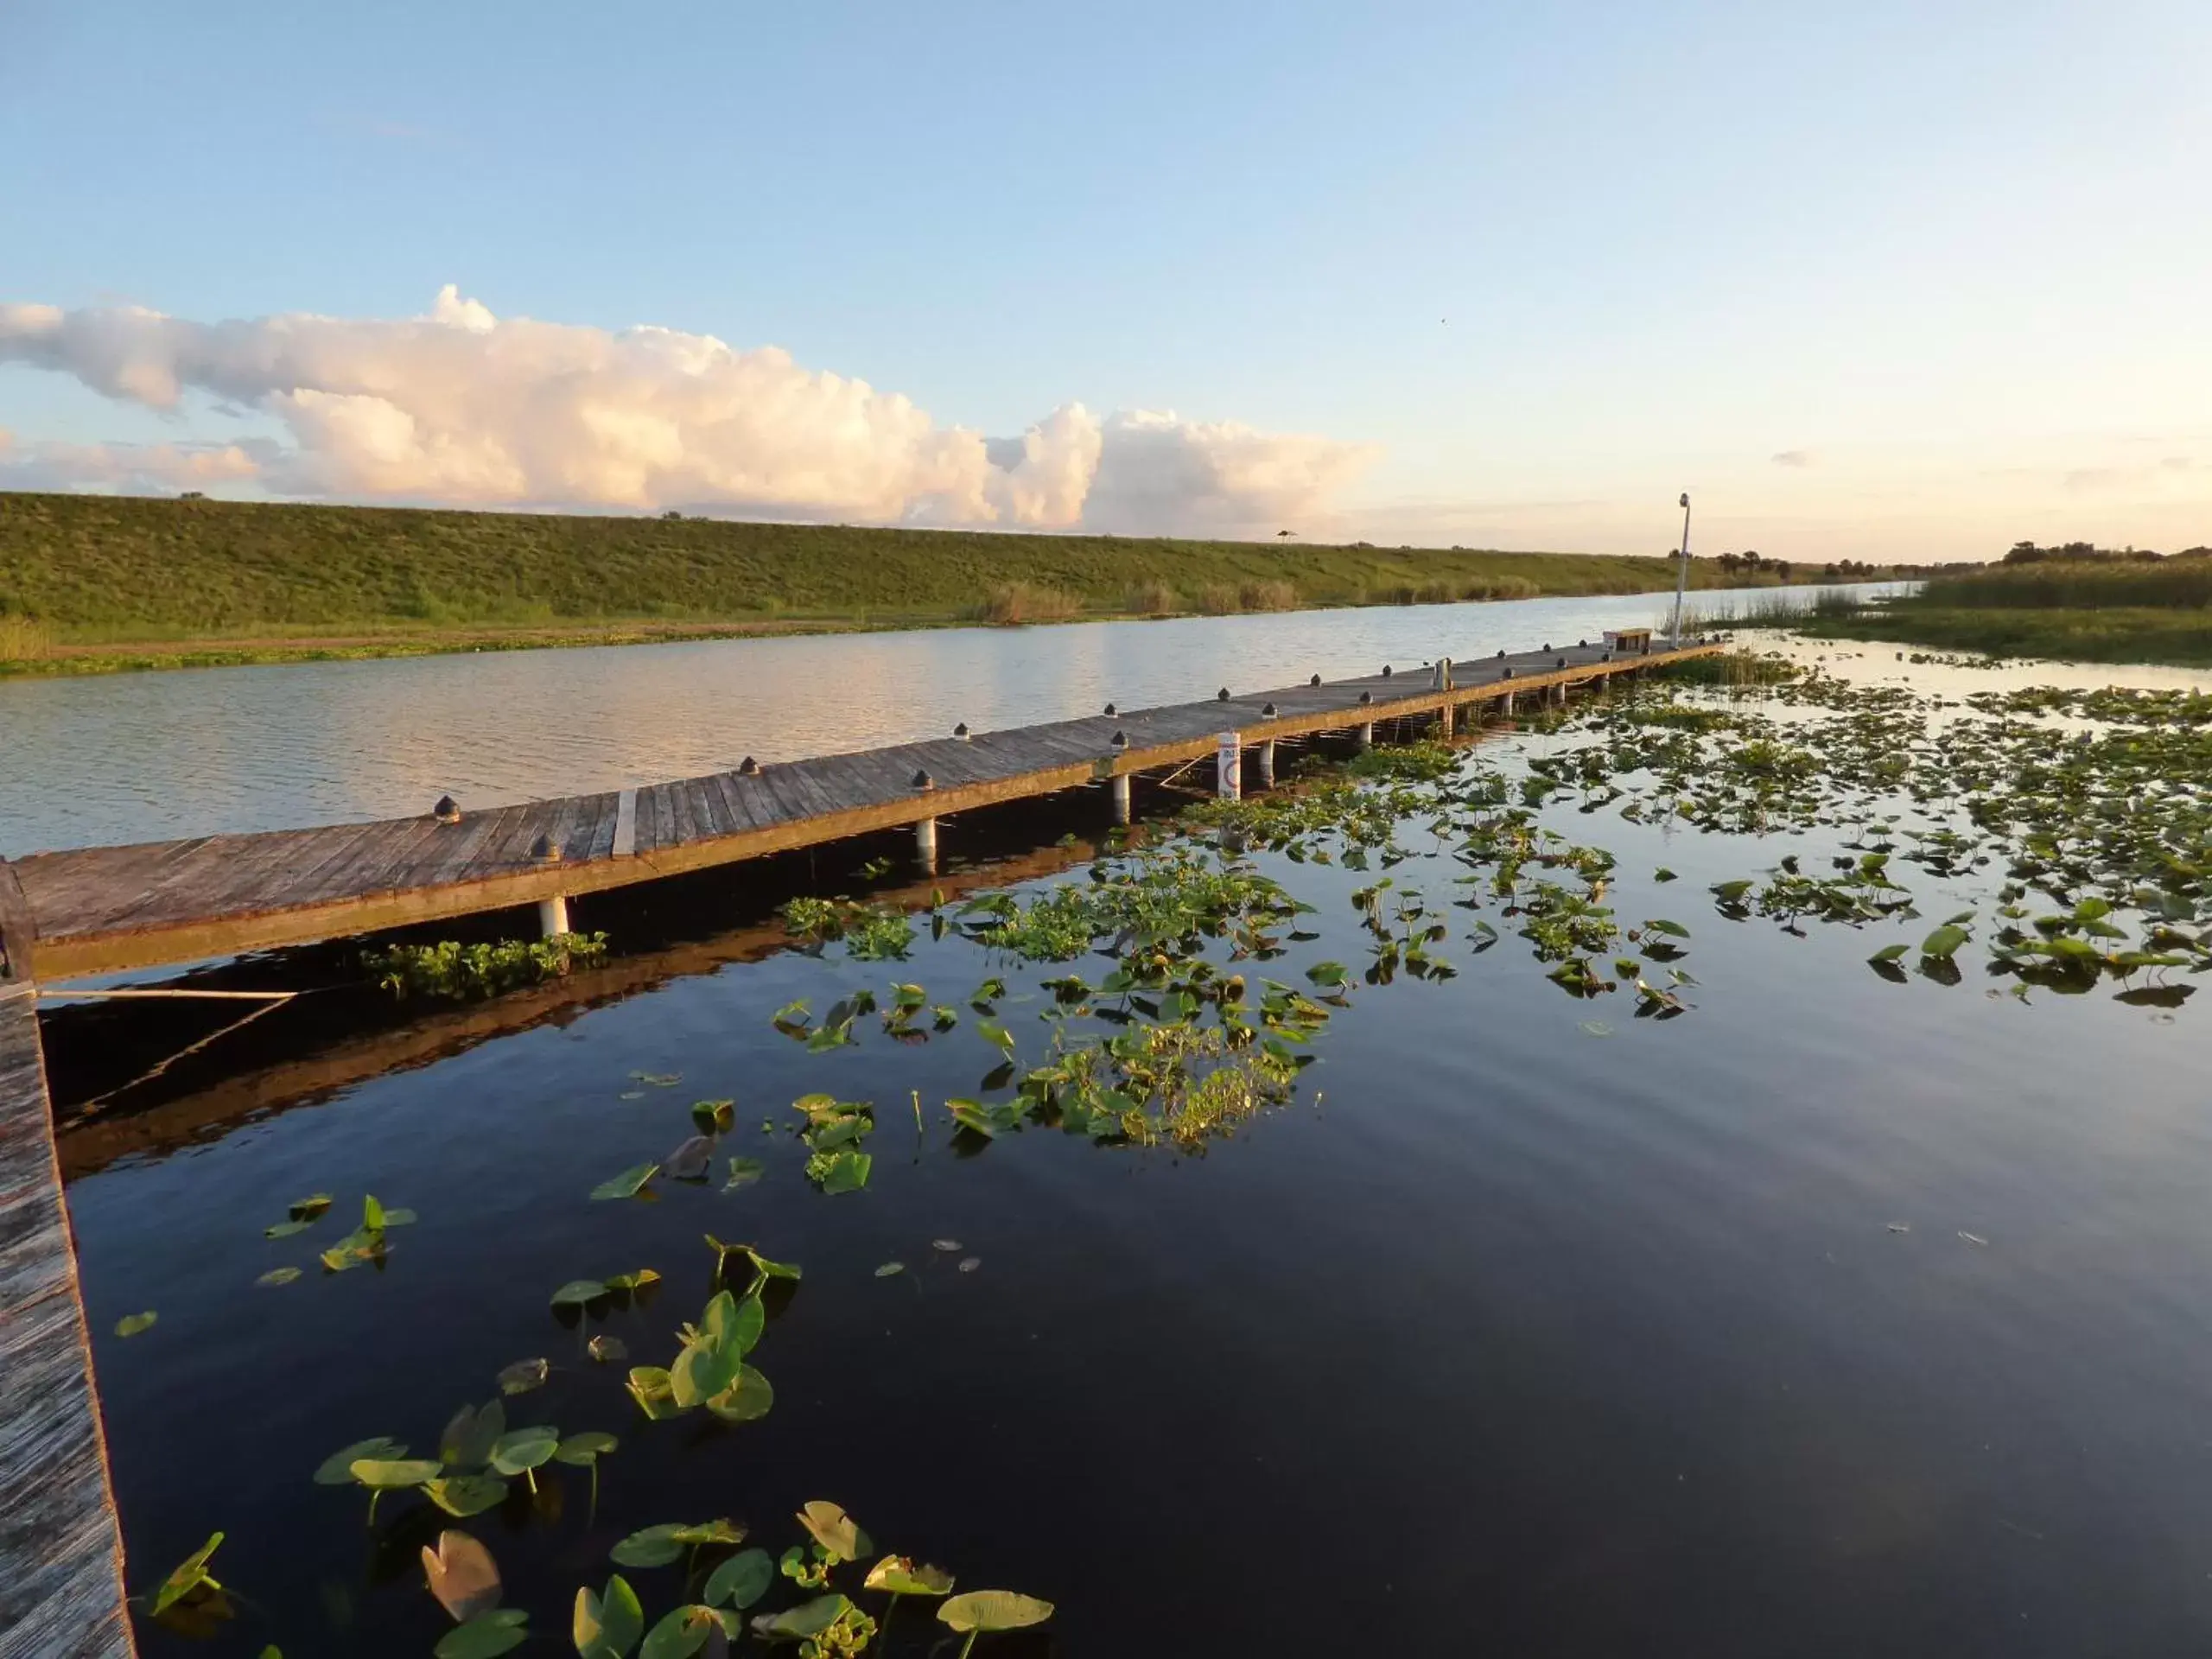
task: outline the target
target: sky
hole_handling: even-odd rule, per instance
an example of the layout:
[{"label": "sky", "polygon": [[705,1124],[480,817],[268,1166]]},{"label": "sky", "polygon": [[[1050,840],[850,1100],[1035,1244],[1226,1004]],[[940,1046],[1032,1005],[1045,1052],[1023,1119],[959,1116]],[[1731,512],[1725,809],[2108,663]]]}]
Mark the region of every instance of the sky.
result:
[{"label": "sky", "polygon": [[0,0],[0,486],[766,517],[1653,553],[1681,535],[1678,493],[1694,495],[1693,551],[1920,561],[1994,557],[2018,539],[2171,548],[2212,542],[2212,13],[2202,0],[1458,3],[805,4],[324,6]]}]

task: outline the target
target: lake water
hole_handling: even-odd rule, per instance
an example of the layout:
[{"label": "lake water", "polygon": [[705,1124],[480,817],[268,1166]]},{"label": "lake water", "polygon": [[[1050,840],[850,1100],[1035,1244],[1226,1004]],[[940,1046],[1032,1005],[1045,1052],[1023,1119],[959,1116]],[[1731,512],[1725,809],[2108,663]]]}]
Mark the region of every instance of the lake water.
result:
[{"label": "lake water", "polygon": [[[127,1159],[69,1188],[136,1590],[218,1529],[242,1617],[207,1643],[141,1625],[147,1656],[426,1654],[448,1624],[422,1586],[419,1546],[460,1525],[492,1548],[544,1652],[566,1650],[567,1605],[633,1529],[728,1514],[779,1552],[804,1501],[840,1502],[888,1549],[1058,1604],[1044,1633],[983,1638],[982,1659],[1287,1656],[2183,1654],[2212,1641],[2212,1205],[2205,1016],[2082,995],[2012,1000],[1995,980],[1893,984],[1867,971],[1869,950],[1933,925],[1783,929],[1715,914],[1712,883],[1853,853],[1834,830],[1745,837],[1585,811],[1562,796],[1543,822],[1618,859],[1606,901],[1623,917],[1686,923],[1694,1011],[1667,1021],[1560,994],[1503,915],[1497,946],[1474,950],[1450,845],[1412,829],[1390,880],[1440,906],[1456,978],[1361,986],[1318,1040],[1294,1101],[1197,1153],[1104,1146],[1037,1128],[982,1145],[950,1135],[944,1100],[1007,1097],[967,993],[993,971],[1014,985],[999,1012],[1027,1065],[1046,1053],[1044,978],[949,936],[893,965],[795,953],[721,968],[248,1121],[185,1151]],[[365,1493],[309,1479],[331,1451],[383,1433],[429,1453],[455,1406],[490,1397],[499,1367],[546,1357],[549,1384],[507,1402],[510,1421],[615,1432],[594,1516],[581,1470],[543,1470],[543,1492],[463,1522],[393,1493],[367,1529]],[[584,1338],[617,1333],[636,1363],[664,1364],[710,1289],[707,1232],[803,1265],[753,1355],[776,1399],[757,1423],[646,1422]],[[913,980],[962,1017],[931,1041],[806,1052],[770,1015]],[[735,1097],[736,1123],[716,1152],[762,1160],[766,1179],[733,1192],[661,1183],[657,1201],[588,1202],[594,1184],[677,1146],[697,1097]],[[818,1090],[878,1107],[868,1190],[828,1198],[803,1179],[790,1102]],[[321,1276],[313,1261],[353,1217],[272,1242],[260,1230],[316,1191],[416,1209],[383,1268]],[[1351,895],[1382,873],[1257,858],[1317,912],[1271,975],[1366,957]],[[2011,677],[1899,663],[1889,648],[1796,646],[1848,674],[1961,694]],[[647,1304],[564,1325],[546,1305],[556,1285],[649,1267],[664,1278]],[[1928,918],[1990,904],[2001,869],[1903,874]],[[1255,661],[1245,682],[1351,669],[1403,642]],[[898,652],[1039,651],[1090,630],[899,641]],[[1185,688],[1052,661],[1093,696],[1166,697]],[[888,1654],[950,1653],[925,1605],[901,1603]],[[628,1572],[654,1617],[682,1599],[681,1566]],[[633,752],[652,774],[728,757],[700,747]],[[1534,735],[1483,747],[1508,773],[1560,740]],[[160,1323],[125,1341],[110,1329],[144,1308]],[[307,1266],[297,1283],[256,1287],[276,1263]],[[712,661],[713,646],[619,655]],[[2088,683],[2177,677],[2094,669]]]},{"label": "lake water", "polygon": [[416,814],[448,792],[468,809],[664,781],[731,767],[748,753],[766,763],[939,736],[960,722],[990,730],[1071,717],[1115,702],[1124,707],[1202,700],[1224,683],[1241,690],[1375,671],[1378,664],[1483,655],[1661,622],[1671,600],[1649,594],[997,629],[969,629],[506,652],[0,682],[0,857],[74,846],[308,826]]}]

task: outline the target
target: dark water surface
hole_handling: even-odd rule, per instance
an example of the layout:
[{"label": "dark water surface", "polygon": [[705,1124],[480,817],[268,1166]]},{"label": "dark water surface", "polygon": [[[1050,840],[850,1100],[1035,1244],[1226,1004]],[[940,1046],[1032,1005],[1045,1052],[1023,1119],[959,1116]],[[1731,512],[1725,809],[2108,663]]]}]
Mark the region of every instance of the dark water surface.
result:
[{"label": "dark water surface", "polygon": [[415,814],[448,791],[469,809],[650,784],[728,768],[749,753],[766,763],[945,735],[959,721],[982,731],[1066,719],[1116,701],[1124,708],[1206,699],[1223,683],[1243,690],[1374,672],[1378,665],[1516,650],[1661,621],[1671,596],[1646,594],[993,629],[979,628],[504,652],[0,682],[0,857],[59,848],[302,827]]},{"label": "dark water surface", "polygon": [[[1546,821],[1618,854],[1618,912],[1686,923],[1695,1011],[1664,1023],[1560,994],[1512,933],[1478,955],[1454,925],[1452,981],[1362,987],[1318,1041],[1297,1099],[1198,1154],[1107,1147],[1034,1127],[963,1156],[943,1112],[997,1062],[964,1004],[992,962],[970,944],[922,941],[907,965],[784,956],[693,977],[250,1124],[206,1147],[117,1166],[70,1187],[135,1588],[224,1528],[219,1568],[248,1613],[212,1645],[145,1630],[149,1656],[425,1654],[445,1627],[415,1557],[442,1524],[465,1526],[493,1548],[545,1653],[565,1652],[569,1603],[632,1529],[730,1514],[779,1552],[801,1502],[836,1500],[890,1549],[1058,1604],[1046,1637],[986,1638],[976,1652],[1007,1656],[2186,1654],[2212,1640],[2212,1168],[2205,1017],[2045,994],[2024,1007],[1984,982],[1886,983],[1863,960],[1892,931],[1722,920],[1707,885],[1835,849],[1834,831],[1752,840],[1633,824],[1560,805]],[[553,1360],[550,1386],[509,1402],[510,1421],[619,1433],[591,1524],[582,1471],[542,1471],[558,1517],[517,1508],[455,1523],[397,1493],[365,1529],[365,1493],[310,1482],[329,1452],[379,1433],[429,1453],[455,1406],[490,1397],[498,1368],[536,1354]],[[804,1268],[753,1357],[777,1389],[772,1414],[747,1426],[645,1421],[583,1337],[613,1330],[638,1363],[664,1363],[709,1293],[708,1231]],[[860,1047],[814,1056],[769,1028],[781,1003],[905,978],[963,1009],[959,1030],[899,1047],[863,1021]],[[731,1096],[739,1117],[721,1150],[766,1160],[766,1179],[735,1193],[664,1184],[658,1203],[588,1203],[594,1184],[685,1139],[693,1098]],[[878,1105],[870,1188],[825,1198],[802,1179],[789,1102],[817,1089]],[[1274,975],[1366,957],[1346,896],[1376,876],[1260,861],[1322,913]],[[313,1264],[366,1192],[420,1211],[383,1268],[323,1278]],[[556,1285],[646,1267],[666,1275],[649,1304],[570,1331],[547,1310]],[[340,1210],[301,1238],[263,1240],[289,1200],[324,1190]],[[1986,899],[1987,885],[1906,874],[1928,916]],[[1034,990],[1000,1010],[1033,1064],[1047,1041]],[[905,1603],[888,1652],[920,1656],[941,1630]],[[680,1599],[674,1567],[631,1573],[653,1617]],[[1440,856],[1391,873],[1445,899],[1460,867]],[[161,1322],[128,1342],[107,1332],[144,1307]],[[310,1269],[278,1289],[253,1284],[279,1262]]]}]

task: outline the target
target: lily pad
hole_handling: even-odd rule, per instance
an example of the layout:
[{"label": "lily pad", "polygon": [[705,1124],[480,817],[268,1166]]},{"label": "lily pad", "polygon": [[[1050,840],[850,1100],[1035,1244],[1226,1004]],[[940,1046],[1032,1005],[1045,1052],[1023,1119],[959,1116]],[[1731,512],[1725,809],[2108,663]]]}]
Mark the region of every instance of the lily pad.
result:
[{"label": "lily pad", "polygon": [[834,1562],[850,1561],[868,1552],[870,1545],[865,1532],[836,1503],[818,1500],[808,1502],[796,1517]]},{"label": "lily pad", "polygon": [[501,1437],[493,1448],[489,1461],[492,1470],[512,1477],[540,1466],[551,1459],[560,1442],[557,1430],[549,1426],[534,1426],[513,1431]]},{"label": "lily pad", "polygon": [[735,1190],[758,1183],[766,1174],[766,1165],[759,1160],[742,1156],[733,1156],[728,1160],[728,1174],[722,1190],[726,1192]]},{"label": "lily pad", "polygon": [[907,1557],[890,1554],[878,1562],[868,1573],[863,1586],[871,1591],[887,1592],[892,1595],[939,1596],[949,1594],[956,1582],[952,1574],[935,1566],[918,1566]]},{"label": "lily pad", "polygon": [[635,1166],[601,1183],[591,1191],[590,1198],[595,1202],[632,1198],[638,1195],[660,1170],[658,1163],[647,1163]]},{"label": "lily pad", "polygon": [[364,1459],[394,1460],[405,1458],[407,1446],[390,1438],[379,1436],[357,1442],[332,1454],[319,1466],[313,1478],[316,1484],[338,1487],[353,1484],[352,1464]]},{"label": "lily pad", "polygon": [[881,1279],[902,1274],[906,1270],[904,1262],[893,1261],[883,1263],[874,1270],[874,1276]]},{"label": "lily pad", "polygon": [[752,1627],[756,1633],[772,1639],[800,1640],[820,1634],[839,1620],[854,1605],[843,1594],[831,1593],[772,1615],[760,1616],[753,1619]]},{"label": "lily pad", "polygon": [[349,1467],[353,1481],[375,1491],[398,1490],[416,1487],[441,1476],[443,1465],[436,1460],[364,1458],[356,1459]]},{"label": "lily pad", "polygon": [[506,1482],[493,1475],[465,1474],[427,1481],[423,1487],[423,1494],[441,1509],[458,1517],[467,1518],[493,1510],[504,1501],[509,1491]]},{"label": "lily pad", "polygon": [[290,1283],[302,1277],[302,1269],[295,1266],[286,1265],[271,1269],[257,1277],[257,1285],[274,1287]]},{"label": "lily pad", "polygon": [[209,1560],[222,1542],[226,1534],[218,1530],[196,1551],[170,1572],[156,1592],[151,1610],[157,1617],[204,1586],[219,1590],[220,1586],[207,1570]]},{"label": "lily pad", "polygon": [[710,1605],[728,1605],[741,1611],[756,1604],[773,1584],[776,1573],[772,1559],[765,1549],[746,1549],[721,1562],[709,1576],[701,1593],[702,1600]]},{"label": "lily pad", "polygon": [[433,1649],[434,1659],[493,1659],[518,1647],[527,1639],[526,1614],[519,1610],[506,1609],[483,1614],[448,1633]]},{"label": "lily pad", "polygon": [[137,1335],[150,1328],[156,1323],[158,1316],[156,1312],[150,1310],[126,1316],[118,1321],[114,1328],[116,1337],[126,1338]]},{"label": "lily pad", "polygon": [[537,1357],[516,1362],[502,1369],[496,1376],[503,1395],[512,1395],[536,1389],[546,1383],[550,1372],[550,1362],[544,1358]]},{"label": "lily pad", "polygon": [[620,1574],[611,1575],[603,1594],[596,1595],[588,1587],[578,1588],[572,1621],[572,1638],[581,1659],[625,1659],[645,1630],[643,1608],[634,1591]]},{"label": "lily pad", "polygon": [[429,1591],[456,1623],[464,1624],[498,1606],[503,1591],[500,1575],[491,1554],[480,1541],[463,1532],[449,1529],[441,1532],[435,1548],[423,1547],[421,1553]]},{"label": "lily pad", "polygon": [[610,1552],[611,1559],[621,1566],[640,1568],[659,1567],[675,1561],[683,1554],[686,1548],[676,1536],[683,1529],[683,1523],[664,1523],[638,1530],[616,1543]]},{"label": "lily pad", "polygon": [[986,1589],[950,1598],[938,1610],[938,1618],[956,1631],[988,1633],[1029,1627],[1049,1620],[1054,1610],[1052,1604],[1010,1592]]}]

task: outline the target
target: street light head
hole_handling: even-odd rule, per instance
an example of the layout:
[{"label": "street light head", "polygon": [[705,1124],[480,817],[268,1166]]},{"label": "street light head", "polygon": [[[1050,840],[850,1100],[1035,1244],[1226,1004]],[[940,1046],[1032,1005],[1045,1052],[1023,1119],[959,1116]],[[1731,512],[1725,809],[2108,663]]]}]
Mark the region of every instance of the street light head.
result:
[{"label": "street light head", "polygon": [[1686,492],[1680,496],[1679,505],[1685,509],[1690,507],[1690,500]]}]

